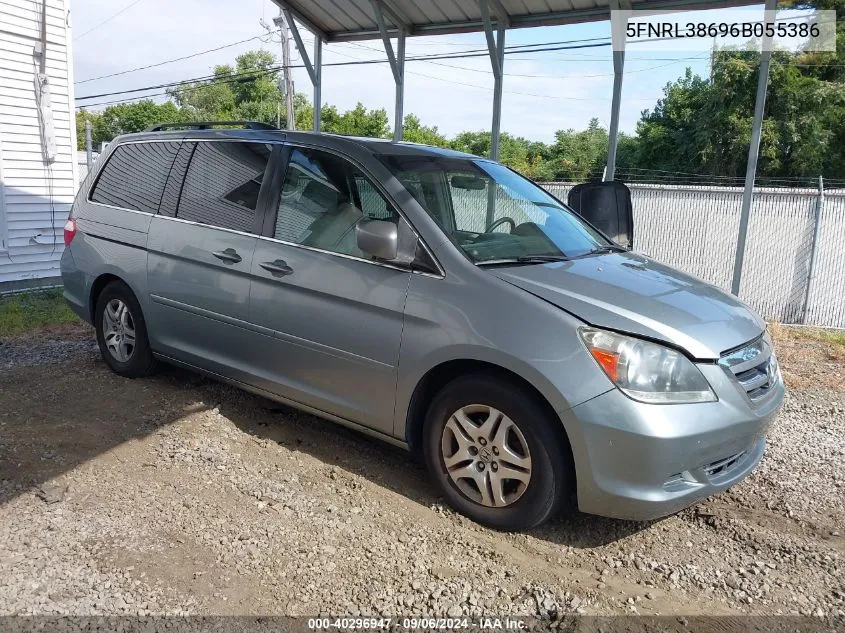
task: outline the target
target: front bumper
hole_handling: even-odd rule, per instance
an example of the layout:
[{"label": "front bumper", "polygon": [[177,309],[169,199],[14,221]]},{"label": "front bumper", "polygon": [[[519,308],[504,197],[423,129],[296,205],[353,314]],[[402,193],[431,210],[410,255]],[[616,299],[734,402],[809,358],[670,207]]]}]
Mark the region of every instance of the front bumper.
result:
[{"label": "front bumper", "polygon": [[719,365],[700,365],[701,369],[719,398],[718,402],[675,405],[653,405],[636,402],[615,388],[564,413],[564,423],[568,432],[576,467],[578,506],[581,511],[615,518],[647,520],[675,513],[702,498],[726,489],[745,478],[762,458],[765,448],[765,435],[783,400],[784,385],[779,379],[763,402],[752,404],[738,383]]}]

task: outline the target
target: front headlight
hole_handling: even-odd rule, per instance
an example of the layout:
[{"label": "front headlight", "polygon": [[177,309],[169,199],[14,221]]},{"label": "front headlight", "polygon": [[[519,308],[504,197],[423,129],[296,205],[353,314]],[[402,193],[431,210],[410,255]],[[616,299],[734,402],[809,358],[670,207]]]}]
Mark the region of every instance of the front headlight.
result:
[{"label": "front headlight", "polygon": [[658,344],[608,331],[585,327],[579,329],[579,333],[591,355],[614,384],[625,394],[637,401],[654,404],[692,403],[717,401],[716,397],[709,384],[697,367],[681,353]]}]

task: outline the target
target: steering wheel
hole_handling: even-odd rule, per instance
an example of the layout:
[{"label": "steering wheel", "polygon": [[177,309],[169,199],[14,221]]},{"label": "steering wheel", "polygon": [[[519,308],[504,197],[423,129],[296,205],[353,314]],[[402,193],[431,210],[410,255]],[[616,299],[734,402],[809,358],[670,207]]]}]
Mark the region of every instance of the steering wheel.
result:
[{"label": "steering wheel", "polygon": [[491,232],[500,225],[504,223],[510,223],[510,231],[512,234],[516,227],[516,222],[511,218],[506,216],[500,218],[492,223],[486,230],[485,232]]}]

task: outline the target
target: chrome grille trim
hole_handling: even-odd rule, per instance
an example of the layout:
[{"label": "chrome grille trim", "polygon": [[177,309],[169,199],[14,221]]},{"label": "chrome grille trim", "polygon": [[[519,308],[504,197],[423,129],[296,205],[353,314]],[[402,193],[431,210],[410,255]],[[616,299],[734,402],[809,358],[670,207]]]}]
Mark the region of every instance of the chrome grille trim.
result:
[{"label": "chrome grille trim", "polygon": [[777,364],[773,352],[771,341],[767,333],[740,347],[722,354],[718,364],[736,381],[738,385],[751,401],[755,403],[768,395],[777,378]]}]

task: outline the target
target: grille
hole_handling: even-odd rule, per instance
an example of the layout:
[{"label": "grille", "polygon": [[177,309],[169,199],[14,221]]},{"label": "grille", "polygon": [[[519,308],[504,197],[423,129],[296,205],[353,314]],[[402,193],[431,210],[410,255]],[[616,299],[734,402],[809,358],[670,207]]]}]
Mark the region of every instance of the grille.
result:
[{"label": "grille", "polygon": [[778,367],[768,335],[764,335],[746,345],[722,355],[719,362],[734,378],[752,402],[758,402],[767,396],[776,383],[778,375]]}]

